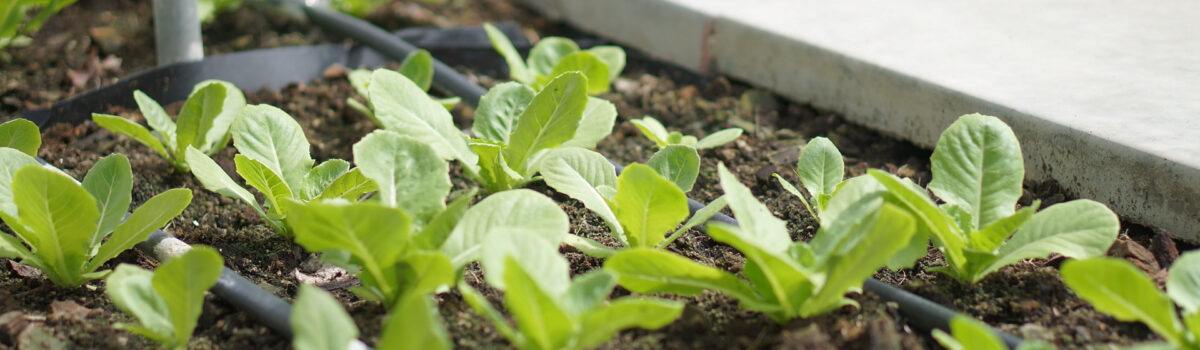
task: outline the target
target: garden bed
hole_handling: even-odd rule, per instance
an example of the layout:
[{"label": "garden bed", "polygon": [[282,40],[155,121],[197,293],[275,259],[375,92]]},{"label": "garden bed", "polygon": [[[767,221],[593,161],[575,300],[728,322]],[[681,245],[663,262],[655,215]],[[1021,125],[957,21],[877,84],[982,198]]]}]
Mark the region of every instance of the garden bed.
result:
[{"label": "garden bed", "polygon": [[[615,103],[620,114],[613,134],[598,145],[597,151],[620,163],[646,161],[654,148],[627,120],[652,114],[673,130],[700,136],[732,125],[747,128],[747,133],[734,143],[701,153],[703,164],[692,198],[708,203],[722,193],[716,180],[716,163],[723,162],[779,217],[786,220],[794,239],[811,240],[817,224],[791,195],[782,190],[770,174],[777,172],[794,182],[798,147],[814,136],[829,136],[845,155],[849,176],[862,174],[869,168],[880,168],[925,184],[930,180],[928,151],[846,122],[834,114],[791,103],[721,78],[707,79],[645,61],[633,60],[611,93],[601,96]],[[134,206],[168,188],[188,187],[196,194],[192,205],[169,225],[169,231],[189,243],[218,247],[230,268],[277,295],[290,300],[302,278],[314,278],[339,298],[356,320],[368,342],[376,342],[385,310],[379,303],[362,301],[346,290],[356,282],[344,276],[327,276],[315,271],[310,255],[286,238],[279,237],[246,206],[205,190],[190,174],[178,172],[147,148],[88,123],[78,126],[57,125],[45,130],[41,157],[79,178],[103,154],[126,153],[135,169]],[[1057,275],[1058,259],[1039,259],[1007,267],[971,287],[925,269],[943,263],[934,249],[913,270],[881,271],[875,277],[974,316],[1008,332],[1072,347],[1097,343],[1133,344],[1155,338],[1143,325],[1119,322],[1097,312],[1066,289]],[[862,309],[843,308],[829,314],[779,325],[759,313],[739,309],[735,300],[711,291],[687,300],[684,316],[659,331],[630,330],[604,345],[608,348],[813,347],[841,348],[936,348],[929,336],[912,332],[892,306],[869,294],[854,295]],[[83,348],[149,347],[144,339],[110,328],[111,323],[131,321],[108,302],[99,281],[77,289],[56,288],[6,260],[0,270],[0,306],[9,318],[0,318],[0,345],[29,344],[37,338],[13,339],[12,330],[25,329],[21,337],[46,336],[45,342],[67,342]],[[313,146],[312,155],[319,161],[330,158],[351,159],[350,145],[375,128],[369,119],[346,106],[345,99],[355,94],[343,75],[333,68],[327,78],[274,91],[248,93],[247,102],[275,105],[299,120]],[[249,317],[210,297],[192,345],[196,348],[287,348],[287,341],[253,322]],[[496,347],[505,343],[488,322],[475,314],[456,291],[439,295],[442,315],[458,347]],[[692,230],[668,248],[710,266],[737,272],[744,262],[739,252]],[[537,183],[530,187],[559,201],[572,220],[571,232],[611,244],[604,222],[573,200]],[[1135,240],[1122,240],[1114,253],[1131,256],[1152,268],[1140,246],[1152,247],[1148,260],[1160,265],[1170,261],[1169,240],[1158,240],[1147,230],[1126,224]],[[3,96],[42,96],[30,99],[37,106],[79,92],[50,83],[45,88],[25,87]],[[1040,198],[1047,205],[1073,196],[1057,191],[1054,184],[1027,184],[1023,205]],[[598,268],[601,262],[564,246],[563,251],[576,274]],[[498,292],[483,285],[479,269],[472,266],[464,279],[497,302]],[[151,267],[153,262],[131,251],[105,266],[122,262]],[[213,157],[232,174],[232,148]],[[460,107],[454,111],[459,127],[470,125],[471,111]],[[496,72],[477,72],[485,86],[500,78]],[[136,111],[102,111],[140,119]],[[459,175],[454,182],[460,188],[470,183]],[[325,40],[324,36],[310,32],[307,40]],[[217,20],[245,15],[244,9]],[[77,11],[94,9],[84,1]],[[57,303],[71,301],[85,309]],[[36,332],[21,327],[35,323]],[[244,40],[232,35],[223,40]]]}]

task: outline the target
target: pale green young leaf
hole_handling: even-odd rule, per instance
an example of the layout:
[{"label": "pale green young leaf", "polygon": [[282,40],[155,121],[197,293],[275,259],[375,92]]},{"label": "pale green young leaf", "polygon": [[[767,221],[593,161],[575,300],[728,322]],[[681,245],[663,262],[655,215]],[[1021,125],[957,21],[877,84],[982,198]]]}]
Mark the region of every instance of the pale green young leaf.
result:
[{"label": "pale green young leaf", "polygon": [[403,256],[396,264],[396,272],[399,282],[399,290],[406,294],[429,294],[441,291],[454,284],[456,275],[449,258],[442,254],[431,252],[415,252]]},{"label": "pale green young leaf", "polygon": [[177,118],[176,143],[174,148],[177,158],[189,145],[209,155],[217,150],[210,148],[207,136],[209,131],[214,129],[216,119],[223,111],[223,105],[229,92],[223,84],[208,84],[202,83],[197,85],[184,104]]},{"label": "pale green young leaf", "polygon": [[0,147],[6,147],[15,149],[34,157],[37,157],[37,151],[41,144],[41,136],[38,127],[32,122],[26,119],[20,118],[16,118],[0,125]]},{"label": "pale green young leaf", "polygon": [[304,201],[308,201],[318,197],[335,181],[340,177],[346,174],[350,169],[351,164],[344,160],[335,158],[327,160],[313,167],[305,176],[302,180],[301,188],[297,189],[298,198]]},{"label": "pale green young leaf", "polygon": [[475,111],[472,130],[475,135],[484,139],[502,144],[506,144],[519,116],[523,113],[535,96],[535,91],[527,86],[516,82],[507,82],[495,86],[482,96]]},{"label": "pale green young leaf", "polygon": [[728,205],[725,196],[721,196],[693,213],[684,224],[675,230],[672,234],[662,241],[655,246],[660,249],[667,247],[686,231],[701,224],[705,223]]},{"label": "pale green young leaf", "polygon": [[[813,295],[813,283],[810,279],[811,273],[792,259],[789,253],[792,244],[788,240],[780,252],[764,249],[753,241],[755,235],[741,232],[746,229],[719,223],[710,223],[707,228],[709,235],[715,240],[729,245],[746,255],[747,262],[741,273],[749,280],[764,299],[779,308],[778,313],[759,309],[781,323],[793,317],[802,315],[804,303]],[[743,222],[742,217],[738,216],[739,222]]]},{"label": "pale green young leaf", "polygon": [[470,188],[464,193],[459,193],[443,211],[432,218],[426,226],[413,238],[414,242],[414,248],[418,250],[433,251],[439,251],[444,242],[451,232],[457,226],[461,219],[472,203],[476,193],[478,192],[477,188]]},{"label": "pale green young leaf", "polygon": [[1182,346],[1181,326],[1175,316],[1174,307],[1171,302],[1141,270],[1121,259],[1105,257],[1077,260],[1067,260],[1061,267],[1062,281],[1081,298],[1091,303],[1096,310],[1108,314],[1121,321],[1140,321],[1168,341],[1177,346]]},{"label": "pale green young leaf", "polygon": [[622,47],[610,45],[603,45],[590,48],[586,51],[592,54],[605,63],[609,71],[608,80],[614,80],[619,77],[626,64],[626,54]]},{"label": "pale green young leaf", "polygon": [[[173,339],[174,329],[166,301],[155,291],[151,281],[153,273],[133,265],[125,264],[119,264],[106,279],[105,293],[117,308],[137,319],[143,331],[136,332],[159,343],[170,343]],[[118,324],[116,328],[122,328],[139,327],[139,325],[122,325]]]},{"label": "pale green young leaf", "polygon": [[506,61],[509,69],[509,74],[512,79],[527,84],[532,83],[533,79],[531,73],[519,53],[505,34],[489,23],[485,23],[484,28],[491,43],[494,48]]},{"label": "pale green young leaf", "polygon": [[502,145],[483,140],[475,140],[469,145],[478,157],[479,171],[477,175],[479,182],[490,192],[498,192],[519,187],[529,180],[511,168],[505,158]]},{"label": "pale green young leaf", "polygon": [[225,171],[213,160],[199,151],[193,148],[189,148],[185,154],[186,160],[190,167],[192,173],[201,183],[208,190],[229,197],[240,200],[254,209],[261,215],[266,216],[261,206],[250,192],[233,181]]},{"label": "pale green young leaf", "polygon": [[340,198],[353,201],[357,199],[364,194],[378,190],[378,185],[373,181],[362,174],[361,170],[356,168],[349,171],[338,177],[323,190],[315,199],[329,199]]},{"label": "pale green young leaf", "polygon": [[971,227],[964,229],[970,231],[986,226],[997,220],[1010,216],[1014,212],[1016,203],[1022,193],[1021,187],[1024,176],[1024,166],[1019,143],[1010,128],[997,118],[978,114],[972,114],[961,117],[943,132],[931,158],[933,178],[928,187],[936,195],[948,204],[957,205],[967,210],[972,219]]},{"label": "pale green young leaf", "polygon": [[215,284],[223,269],[223,259],[215,249],[203,246],[193,246],[192,249],[178,257],[168,260],[157,267],[151,281],[154,290],[165,302],[171,322],[176,346],[186,344],[194,331],[204,303],[204,293]]},{"label": "pale green young leaf", "polygon": [[[884,201],[884,190],[875,180],[868,176],[862,176],[848,179],[834,193],[827,205],[826,209],[819,214],[821,227],[819,232],[810,242],[812,250],[821,262],[827,256],[841,253],[841,248],[855,245],[858,240],[863,239],[865,231],[870,226],[863,226],[868,219],[872,219],[882,208]],[[886,240],[895,246],[901,237]]]},{"label": "pale green young leaf", "polygon": [[996,260],[973,276],[973,282],[995,270],[1023,259],[1038,257],[1045,257],[1052,253],[1079,259],[1103,255],[1116,239],[1120,226],[1119,218],[1103,204],[1089,200],[1076,200],[1055,205],[1039,212],[1016,232],[998,251]]},{"label": "pale green young leaf", "polygon": [[967,247],[981,251],[992,253],[998,248],[1017,230],[1034,217],[1037,209],[1040,205],[1040,201],[1031,206],[1023,208],[1017,211],[1011,216],[999,219],[978,231],[970,232],[967,237]]},{"label": "pale green young leaf", "polygon": [[129,137],[140,143],[149,147],[156,153],[165,158],[177,158],[175,154],[169,156],[161,141],[150,133],[145,127],[121,117],[116,116],[93,113],[92,116],[94,122],[98,125],[112,132]]},{"label": "pale green young leaf", "polygon": [[458,288],[464,300],[468,304],[479,314],[488,320],[496,328],[497,332],[504,336],[509,342],[519,349],[527,348],[528,342],[523,334],[518,333],[514,331],[506,317],[493,307],[486,297],[466,283],[459,283]]},{"label": "pale green young leaf", "polygon": [[438,310],[437,303],[429,295],[418,293],[409,293],[391,310],[390,315],[386,323],[378,345],[378,349],[452,349],[452,344]]},{"label": "pale green young leaf", "polygon": [[358,95],[364,98],[369,98],[369,85],[372,79],[373,71],[366,69],[356,69],[347,74],[347,79]]},{"label": "pale green young leaf", "polygon": [[404,60],[400,63],[399,73],[410,79],[414,83],[424,91],[429,91],[432,82],[434,71],[432,65],[432,57],[428,51],[424,50],[417,50],[407,55]]},{"label": "pale green young leaf", "polygon": [[156,131],[158,131],[165,142],[164,144],[174,148],[175,144],[174,142],[176,131],[176,124],[161,105],[140,90],[134,91],[134,98],[140,110],[150,127]]},{"label": "pale green young leaf", "polygon": [[574,319],[586,313],[605,301],[611,293],[617,283],[617,275],[610,270],[598,269],[576,277],[572,280],[568,289],[561,299],[566,313]]},{"label": "pale green young leaf", "polygon": [[548,76],[555,77],[567,72],[579,72],[583,74],[587,80],[587,92],[590,94],[600,94],[608,91],[610,83],[609,75],[610,73],[607,64],[602,61],[590,52],[584,51],[577,51],[566,56],[556,63],[552,71]]},{"label": "pale green young leaf", "polygon": [[398,209],[367,202],[356,203],[336,202],[310,202],[303,205],[292,205],[289,210],[294,211],[287,219],[289,224],[295,229],[295,241],[309,251],[316,252],[328,250],[340,250],[349,252],[351,256],[362,261],[365,272],[375,275],[376,280],[382,283],[395,278],[391,275],[387,280],[381,273],[384,268],[390,268],[409,243],[409,231],[410,219],[407,214]]},{"label": "pale green young leaf", "polygon": [[235,146],[240,154],[264,164],[268,169],[281,177],[291,190],[295,191],[303,187],[303,179],[309,172],[314,162],[309,153],[310,146],[300,125],[284,111],[270,105],[252,105],[244,107],[231,131]]},{"label": "pale green young leaf", "polygon": [[939,343],[948,349],[968,349],[991,350],[1007,350],[1008,348],[998,336],[986,324],[963,315],[956,315],[950,322],[951,335],[939,330],[935,330],[934,337]]},{"label": "pale green young leaf", "polygon": [[[822,194],[832,194],[838,184],[842,182],[844,174],[844,161],[841,154],[829,139],[822,137],[815,137],[803,149],[798,162],[797,171],[801,182],[807,191],[815,197]],[[822,205],[818,203],[818,210],[823,210]]]},{"label": "pale green young leaf", "polygon": [[[906,211],[891,204],[885,204],[874,214],[869,216],[856,225],[829,225],[853,231],[851,232],[833,232],[841,236],[862,235],[857,239],[844,239],[842,245],[834,246],[833,254],[826,255],[822,262],[825,278],[817,293],[807,300],[801,311],[802,316],[816,315],[833,310],[844,304],[844,296],[848,291],[861,288],[863,281],[874,275],[877,270],[886,265],[894,254],[905,246],[894,242],[907,242],[915,232],[915,221]],[[830,233],[824,225],[817,235]],[[849,215],[841,218],[850,219]]]},{"label": "pale green young leaf", "polygon": [[436,102],[444,107],[447,111],[452,111],[455,106],[462,102],[461,97],[454,96],[456,97],[439,98],[435,99]]},{"label": "pale green young leaf", "polygon": [[686,195],[672,182],[660,176],[648,166],[635,163],[625,168],[617,180],[617,194],[611,199],[616,217],[624,229],[628,241],[624,243],[629,247],[652,247],[663,240],[665,234],[673,229],[689,215]]},{"label": "pale green young leaf", "polygon": [[100,214],[95,202],[91,195],[71,178],[59,172],[39,167],[30,166],[18,169],[12,181],[13,201],[19,209],[20,216],[18,224],[28,228],[34,236],[24,239],[50,270],[43,271],[52,282],[61,286],[74,286],[83,282],[81,274],[86,273],[82,269],[92,248],[87,245],[96,230]]},{"label": "pale green young leaf", "polygon": [[286,200],[294,198],[292,189],[284,181],[279,174],[276,173],[258,160],[252,159],[242,154],[236,154],[234,160],[237,173],[245,180],[247,184],[256,189],[266,198],[270,206],[269,211],[277,217],[281,218],[285,216],[285,209],[283,205]]},{"label": "pale green young leaf", "polygon": [[146,239],[156,230],[160,229],[181,213],[191,203],[192,193],[190,189],[178,188],[162,192],[148,200],[136,209],[122,222],[116,226],[108,240],[99,246],[99,250],[85,268],[85,272],[95,271],[105,262]]},{"label": "pale green young leaf", "polygon": [[516,171],[524,173],[527,167],[526,161],[536,152],[544,149],[556,147],[571,139],[575,134],[587,103],[586,80],[581,73],[564,73],[556,78],[535,96],[531,103],[520,116],[510,138],[510,142],[504,153],[509,165]]},{"label": "pale green young leaf", "polygon": [[294,336],[292,340],[292,347],[297,350],[346,350],[350,344],[358,335],[358,329],[353,320],[333,296],[321,289],[307,284],[300,284],[296,299],[292,307],[292,315],[289,320]]},{"label": "pale green young leaf", "polygon": [[437,156],[434,149],[425,143],[385,130],[378,130],[364,137],[353,146],[353,154],[359,170],[368,178],[372,179],[378,186],[380,199],[383,205],[401,208],[411,215],[419,222],[423,222],[445,209],[445,199],[451,188],[448,162]]},{"label": "pale green young leaf", "polygon": [[658,151],[648,160],[646,164],[655,170],[658,174],[672,182],[683,192],[690,192],[699,174],[700,162],[700,157],[695,148],[679,145],[669,145],[662,148]]},{"label": "pale green young leaf", "polygon": [[[215,153],[226,146],[229,140],[229,130],[239,116],[240,110],[246,106],[245,97],[239,88],[228,82],[217,80],[207,80],[199,83],[193,88],[193,94],[211,85],[219,85],[224,87],[224,98],[220,101],[218,114],[212,119],[211,126],[204,135],[204,141],[209,154]],[[180,112],[181,118],[187,109],[185,103],[185,109]]]},{"label": "pale green young leaf", "polygon": [[582,316],[580,324],[581,333],[578,340],[579,348],[591,348],[599,345],[609,340],[621,330],[635,327],[652,330],[661,328],[670,324],[681,315],[684,307],[682,302],[642,297],[627,297],[590,311]]},{"label": "pale green young leaf", "polygon": [[669,144],[668,142],[669,134],[665,127],[656,119],[650,116],[643,117],[645,118],[629,120],[636,127],[649,139],[659,147],[664,147]]},{"label": "pale green young leaf", "polygon": [[550,78],[557,77],[551,74],[556,64],[572,53],[579,51],[578,45],[573,41],[569,39],[560,37],[544,37],[531,49],[525,65],[534,76],[546,76]]},{"label": "pale green young leaf", "polygon": [[[20,259],[26,266],[31,264],[28,260],[35,260],[37,259],[29,249],[24,246],[18,237],[4,233],[0,233],[0,258]],[[13,217],[6,214],[0,213],[0,217],[5,218],[4,222],[8,223],[8,219]],[[41,264],[34,263],[30,266],[38,267]]]},{"label": "pale green young leaf", "polygon": [[481,247],[487,235],[494,231],[505,230],[519,231],[530,237],[539,237],[551,242],[560,242],[569,229],[569,219],[555,201],[539,193],[526,189],[519,189],[492,194],[468,209],[458,224],[450,234],[441,250],[451,257],[456,269],[477,258]]},{"label": "pale green young leaf", "polygon": [[725,191],[725,196],[741,228],[737,234],[748,243],[772,254],[780,255],[786,251],[792,242],[784,221],[775,217],[768,208],[757,200],[748,188],[739,181],[722,163],[718,167],[720,183]]},{"label": "pale green young leaf", "polygon": [[5,213],[10,216],[14,217],[18,216],[17,206],[13,201],[13,190],[12,183],[13,177],[18,170],[27,166],[40,166],[35,158],[16,149],[0,147],[0,212]]},{"label": "pale green young leaf", "polygon": [[573,234],[568,234],[563,238],[563,243],[572,247],[591,257],[605,259],[615,254],[618,250],[607,246],[595,240]]},{"label": "pale green young leaf", "polygon": [[724,129],[711,134],[703,138],[696,142],[694,147],[700,150],[714,148],[724,145],[735,140],[742,135],[743,130],[739,128],[730,128],[728,129]]},{"label": "pale green young leaf", "polygon": [[577,130],[574,137],[562,144],[563,147],[568,147],[595,148],[599,141],[611,134],[614,126],[617,115],[617,111],[614,105],[606,100],[595,97],[589,97]]},{"label": "pale green young leaf", "polygon": [[531,236],[526,232],[509,228],[496,230],[485,237],[480,260],[488,283],[501,290],[509,289],[506,270],[510,266],[504,261],[514,257],[524,272],[530,274],[539,291],[556,300],[565,294],[570,285],[570,267],[566,259],[557,252],[561,239],[552,241],[543,237]]},{"label": "pale green young leaf", "polygon": [[[919,228],[925,230],[940,242],[943,253],[951,266],[966,266],[967,258],[962,254],[966,244],[964,235],[948,216],[938,209],[926,193],[917,191],[895,176],[875,169],[871,169],[867,172],[888,191],[890,198],[907,209],[917,219]],[[925,242],[919,244],[925,246]]]},{"label": "pale green young leaf", "polygon": [[622,242],[627,242],[624,229],[609,205],[605,196],[596,189],[605,186],[616,189],[617,180],[614,166],[602,155],[593,151],[580,148],[567,147],[550,150],[541,160],[538,166],[538,170],[546,184],[558,191],[582,202],[584,206],[595,213],[609,225],[612,235]]},{"label": "pale green young leaf", "polygon": [[100,244],[101,240],[119,224],[128,211],[131,200],[132,180],[132,171],[128,160],[123,154],[112,154],[97,161],[85,176],[82,185],[95,200],[100,211],[100,218],[97,229],[89,243],[89,247],[94,247]]},{"label": "pale green young leaf", "polygon": [[724,293],[741,301],[743,305],[755,303],[758,299],[753,290],[737,276],[713,267],[703,265],[687,258],[662,250],[642,248],[632,248],[619,251],[604,262],[604,269],[616,272],[621,286],[637,293],[665,293],[686,296],[696,295],[706,290],[714,290]]},{"label": "pale green young leaf", "polygon": [[423,90],[401,74],[387,69],[379,69],[373,72],[369,87],[369,100],[377,119],[384,122],[380,127],[414,137],[429,144],[445,159],[458,159],[470,173],[477,170],[478,157],[469,148],[465,135],[454,125],[452,117],[446,109],[435,101]]},{"label": "pale green young leaf", "polygon": [[520,264],[518,258],[524,261],[525,257],[515,257],[509,256],[504,259],[503,279],[505,288],[505,304],[517,322],[517,329],[541,349],[556,349],[565,347],[570,339],[574,324],[556,300],[556,296],[541,288],[538,279],[547,277],[526,270],[526,265]]},{"label": "pale green young leaf", "polygon": [[[1193,250],[1182,254],[1170,267],[1166,284],[1167,294],[1178,304],[1185,314],[1195,314],[1200,313],[1200,251]],[[1194,333],[1200,330],[1192,326]]]}]

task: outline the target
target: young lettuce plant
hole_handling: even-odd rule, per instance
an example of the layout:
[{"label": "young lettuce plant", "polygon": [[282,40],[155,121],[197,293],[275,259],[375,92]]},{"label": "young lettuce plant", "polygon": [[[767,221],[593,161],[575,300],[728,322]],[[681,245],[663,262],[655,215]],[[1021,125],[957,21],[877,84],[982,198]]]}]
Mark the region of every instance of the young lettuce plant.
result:
[{"label": "young lettuce plant", "polygon": [[[294,350],[333,350],[354,349],[351,344],[356,342],[359,331],[352,318],[330,294],[319,288],[302,283],[293,306],[290,322],[294,335],[292,342]],[[377,348],[382,349],[451,349],[451,343],[438,311],[436,302],[429,295],[413,294],[405,299],[390,312]]]},{"label": "young lettuce plant", "polygon": [[[933,330],[932,335],[936,341],[948,350],[966,350],[970,349],[985,350],[1008,350],[1009,348],[1003,341],[987,324],[963,315],[956,315],[951,320],[949,325],[951,333],[947,333],[939,329]],[[1055,349],[1054,345],[1041,341],[1023,341],[1014,350],[1050,350]]]},{"label": "young lettuce plant", "polygon": [[114,327],[124,329],[152,340],[169,349],[186,349],[202,311],[205,292],[216,283],[222,271],[224,261],[216,250],[205,246],[193,246],[189,251],[160,265],[152,272],[127,264],[120,264],[106,280],[106,293],[118,308],[137,319],[140,324],[117,323]]},{"label": "young lettuce plant", "polygon": [[243,108],[231,130],[237,154],[234,159],[236,170],[246,183],[260,192],[268,203],[261,205],[250,192],[238,184],[214,161],[202,152],[193,147],[188,147],[185,156],[194,176],[210,191],[242,201],[252,208],[279,233],[285,236],[291,236],[291,230],[285,223],[287,212],[284,203],[289,200],[307,201],[334,198],[356,199],[361,195],[377,189],[376,183],[365,177],[359,169],[351,169],[349,162],[339,159],[330,159],[314,167],[314,162],[309,153],[310,146],[299,124],[285,112],[269,105],[253,105]]},{"label": "young lettuce plant", "polygon": [[942,133],[932,157],[932,181],[927,187],[945,203],[937,205],[921,187],[880,170],[867,171],[888,193],[888,201],[905,209],[918,219],[918,239],[911,241],[909,251],[924,251],[927,245],[925,237],[931,236],[947,262],[947,266],[934,269],[966,283],[973,283],[1002,267],[1027,258],[1045,257],[1053,253],[1075,258],[1084,258],[1103,255],[1116,238],[1119,228],[1118,217],[1103,204],[1089,200],[1076,200],[1052,206],[1035,214],[1038,204],[1016,210],[1024,174],[1023,160],[1017,139],[1009,127],[995,117],[974,114],[963,116]]},{"label": "young lettuce plant", "polygon": [[757,201],[747,187],[743,185],[721,164],[718,169],[721,183],[730,206],[741,227],[718,223],[709,223],[708,234],[718,241],[732,246],[746,255],[746,264],[742,271],[745,280],[726,272],[662,250],[646,249],[631,249],[619,251],[605,262],[604,268],[616,272],[623,287],[637,293],[667,293],[691,296],[708,289],[719,291],[738,299],[744,307],[762,312],[781,323],[796,317],[807,317],[827,312],[845,305],[857,305],[854,301],[844,297],[847,292],[859,290],[863,281],[871,276],[903,247],[892,243],[897,240],[907,241],[915,232],[914,219],[903,210],[884,201],[880,193],[849,190],[870,183],[862,181],[850,181],[842,194],[835,194],[830,200],[845,209],[837,212],[827,225],[822,225],[811,243],[791,241],[784,222],[771,215],[769,209]]},{"label": "young lettuce plant", "polygon": [[597,270],[570,280],[568,262],[558,252],[558,241],[551,241],[516,230],[509,229],[496,232],[487,238],[483,254],[482,264],[488,283],[504,291],[504,304],[516,321],[515,328],[477,291],[465,283],[458,284],[465,300],[480,314],[491,321],[498,331],[519,349],[589,349],[604,343],[621,330],[634,327],[656,329],[669,324],[682,313],[683,303],[647,297],[626,297],[611,301],[606,301],[616,284],[617,277],[609,271]]},{"label": "young lettuce plant", "polygon": [[[690,214],[685,194],[692,186],[698,173],[699,159],[694,149],[675,145],[663,149],[650,159],[650,165],[631,164],[619,176],[615,175],[614,166],[599,153],[580,148],[562,148],[551,151],[543,159],[539,167],[544,181],[554,189],[580,201],[608,224],[611,235],[625,247],[642,248],[662,248],[667,246],[687,230],[708,220],[725,206],[724,197],[714,201],[691,217],[684,225],[677,228]],[[616,251],[590,239],[568,234],[565,242],[590,255],[603,258],[611,255]]]},{"label": "young lettuce plant", "polygon": [[[1181,255],[1170,268],[1166,284],[1166,294],[1159,291],[1155,283],[1142,271],[1128,262],[1119,258],[1100,257],[1078,260],[1069,260],[1062,265],[1061,272],[1063,280],[1079,297],[1091,303],[1096,310],[1108,314],[1121,321],[1139,321],[1166,340],[1168,346],[1155,346],[1151,348],[1200,349],[1200,251],[1192,251]],[[1172,300],[1182,312],[1182,321],[1177,315]]]},{"label": "young lettuce plant", "polygon": [[842,155],[829,139],[822,137],[815,137],[804,147],[799,158],[796,170],[802,185],[812,198],[812,202],[816,204],[816,210],[799,190],[791,183],[776,173],[772,175],[781,183],[783,188],[798,198],[809,212],[816,217],[818,210],[823,211],[833,193],[843,181],[844,173],[844,161]]},{"label": "young lettuce plant", "polygon": [[574,71],[582,72],[587,77],[587,93],[592,94],[600,94],[608,91],[612,81],[619,77],[625,65],[626,55],[623,49],[617,46],[598,46],[582,51],[575,42],[569,39],[560,37],[543,37],[531,50],[528,58],[523,61],[520,55],[506,35],[490,24],[485,23],[484,27],[496,51],[507,61],[511,79],[538,90],[542,89],[562,73]]},{"label": "young lettuce plant", "polygon": [[492,194],[468,209],[449,233],[429,246],[438,248],[442,253],[451,258],[452,264],[456,270],[460,270],[469,263],[480,259],[482,250],[486,247],[487,238],[496,232],[507,231],[520,231],[529,239],[539,238],[552,242],[562,242],[569,229],[569,219],[556,202],[542,194],[526,189],[518,189]]},{"label": "young lettuce plant", "polygon": [[[434,71],[431,54],[425,50],[418,50],[409,54],[400,64],[398,72],[409,79],[424,91],[428,92],[432,85]],[[373,72],[366,69],[357,69],[346,75],[349,81],[359,95],[366,99],[369,94],[369,86]],[[349,106],[369,117],[378,125],[382,125],[381,121],[376,118],[370,107],[353,97],[349,97],[345,100]],[[446,109],[450,110],[462,100],[457,97],[437,99]]]},{"label": "young lettuce plant", "polygon": [[189,146],[206,155],[211,155],[224,148],[229,140],[229,132],[241,110],[245,105],[245,99],[240,89],[230,83],[216,80],[207,80],[196,85],[181,110],[177,121],[172,121],[161,105],[139,90],[134,92],[134,98],[152,131],[133,121],[116,116],[93,113],[93,120],[96,124],[114,133],[121,134],[147,146],[166,159],[178,170],[186,171],[190,168],[184,157]]},{"label": "young lettuce plant", "polygon": [[685,135],[677,131],[668,131],[665,126],[656,119],[650,116],[646,116],[641,119],[634,119],[630,121],[637,128],[650,140],[659,148],[664,148],[671,145],[681,145],[690,147],[701,150],[719,147],[735,140],[743,134],[743,130],[739,128],[729,128],[720,130],[700,139],[691,135]]}]

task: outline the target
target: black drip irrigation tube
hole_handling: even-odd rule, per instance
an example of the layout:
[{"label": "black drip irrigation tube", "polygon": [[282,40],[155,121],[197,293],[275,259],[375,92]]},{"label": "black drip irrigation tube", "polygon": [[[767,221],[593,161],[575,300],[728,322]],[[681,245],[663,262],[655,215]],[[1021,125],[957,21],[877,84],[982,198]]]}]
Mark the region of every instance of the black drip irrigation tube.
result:
[{"label": "black drip irrigation tube", "polygon": [[[54,123],[78,124],[88,119],[92,112],[103,111],[115,106],[133,107],[132,92],[139,88],[158,101],[179,101],[185,99],[194,84],[207,79],[222,79],[248,90],[263,88],[279,89],[288,84],[316,79],[328,67],[336,63],[347,67],[378,66],[388,61],[399,61],[420,47],[434,54],[434,86],[447,94],[458,96],[473,107],[486,90],[443,62],[448,62],[479,68],[481,63],[496,62],[485,34],[477,28],[437,30],[419,29],[390,33],[356,18],[332,11],[303,6],[304,12],[310,21],[333,33],[353,39],[369,47],[351,47],[335,44],[247,51],[214,57],[200,61],[174,64],[141,72],[115,83],[57,103],[48,108],[26,112],[22,117],[33,121],[41,127]],[[290,304],[261,288],[228,268],[224,268],[218,282],[210,291],[282,336],[291,339]],[[957,313],[945,307],[872,278],[864,282],[863,288],[887,302],[895,302],[912,327],[921,331],[948,330],[950,321]],[[152,234],[148,240],[137,245],[138,249],[161,260],[176,256],[191,247],[161,230]],[[517,27],[511,24],[499,26],[518,48],[530,46]],[[1016,348],[1023,340],[1010,334],[993,329],[1010,348]],[[719,213],[709,220],[737,225],[735,218]],[[689,210],[694,213],[705,205],[689,197]],[[619,173],[624,167],[614,162]],[[415,46],[405,39],[419,42]]]}]

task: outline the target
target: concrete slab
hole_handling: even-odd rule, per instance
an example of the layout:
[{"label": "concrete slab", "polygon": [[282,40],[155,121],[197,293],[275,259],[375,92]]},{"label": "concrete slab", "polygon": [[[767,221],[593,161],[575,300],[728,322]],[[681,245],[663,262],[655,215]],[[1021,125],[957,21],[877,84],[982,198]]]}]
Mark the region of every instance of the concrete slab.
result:
[{"label": "concrete slab", "polygon": [[958,115],[977,112],[999,116],[1011,124],[1022,142],[1029,179],[1054,179],[1079,196],[1103,201],[1127,219],[1166,230],[1177,238],[1200,243],[1200,39],[1200,1],[1170,0],[1149,4],[1127,0],[1101,2],[1074,0],[1051,2],[1024,0],[1000,2],[969,1],[963,2],[870,0],[853,2],[766,0],[732,2],[715,0],[525,0],[583,28],[689,68],[733,76],[797,100],[842,112],[850,119],[928,147]]}]

